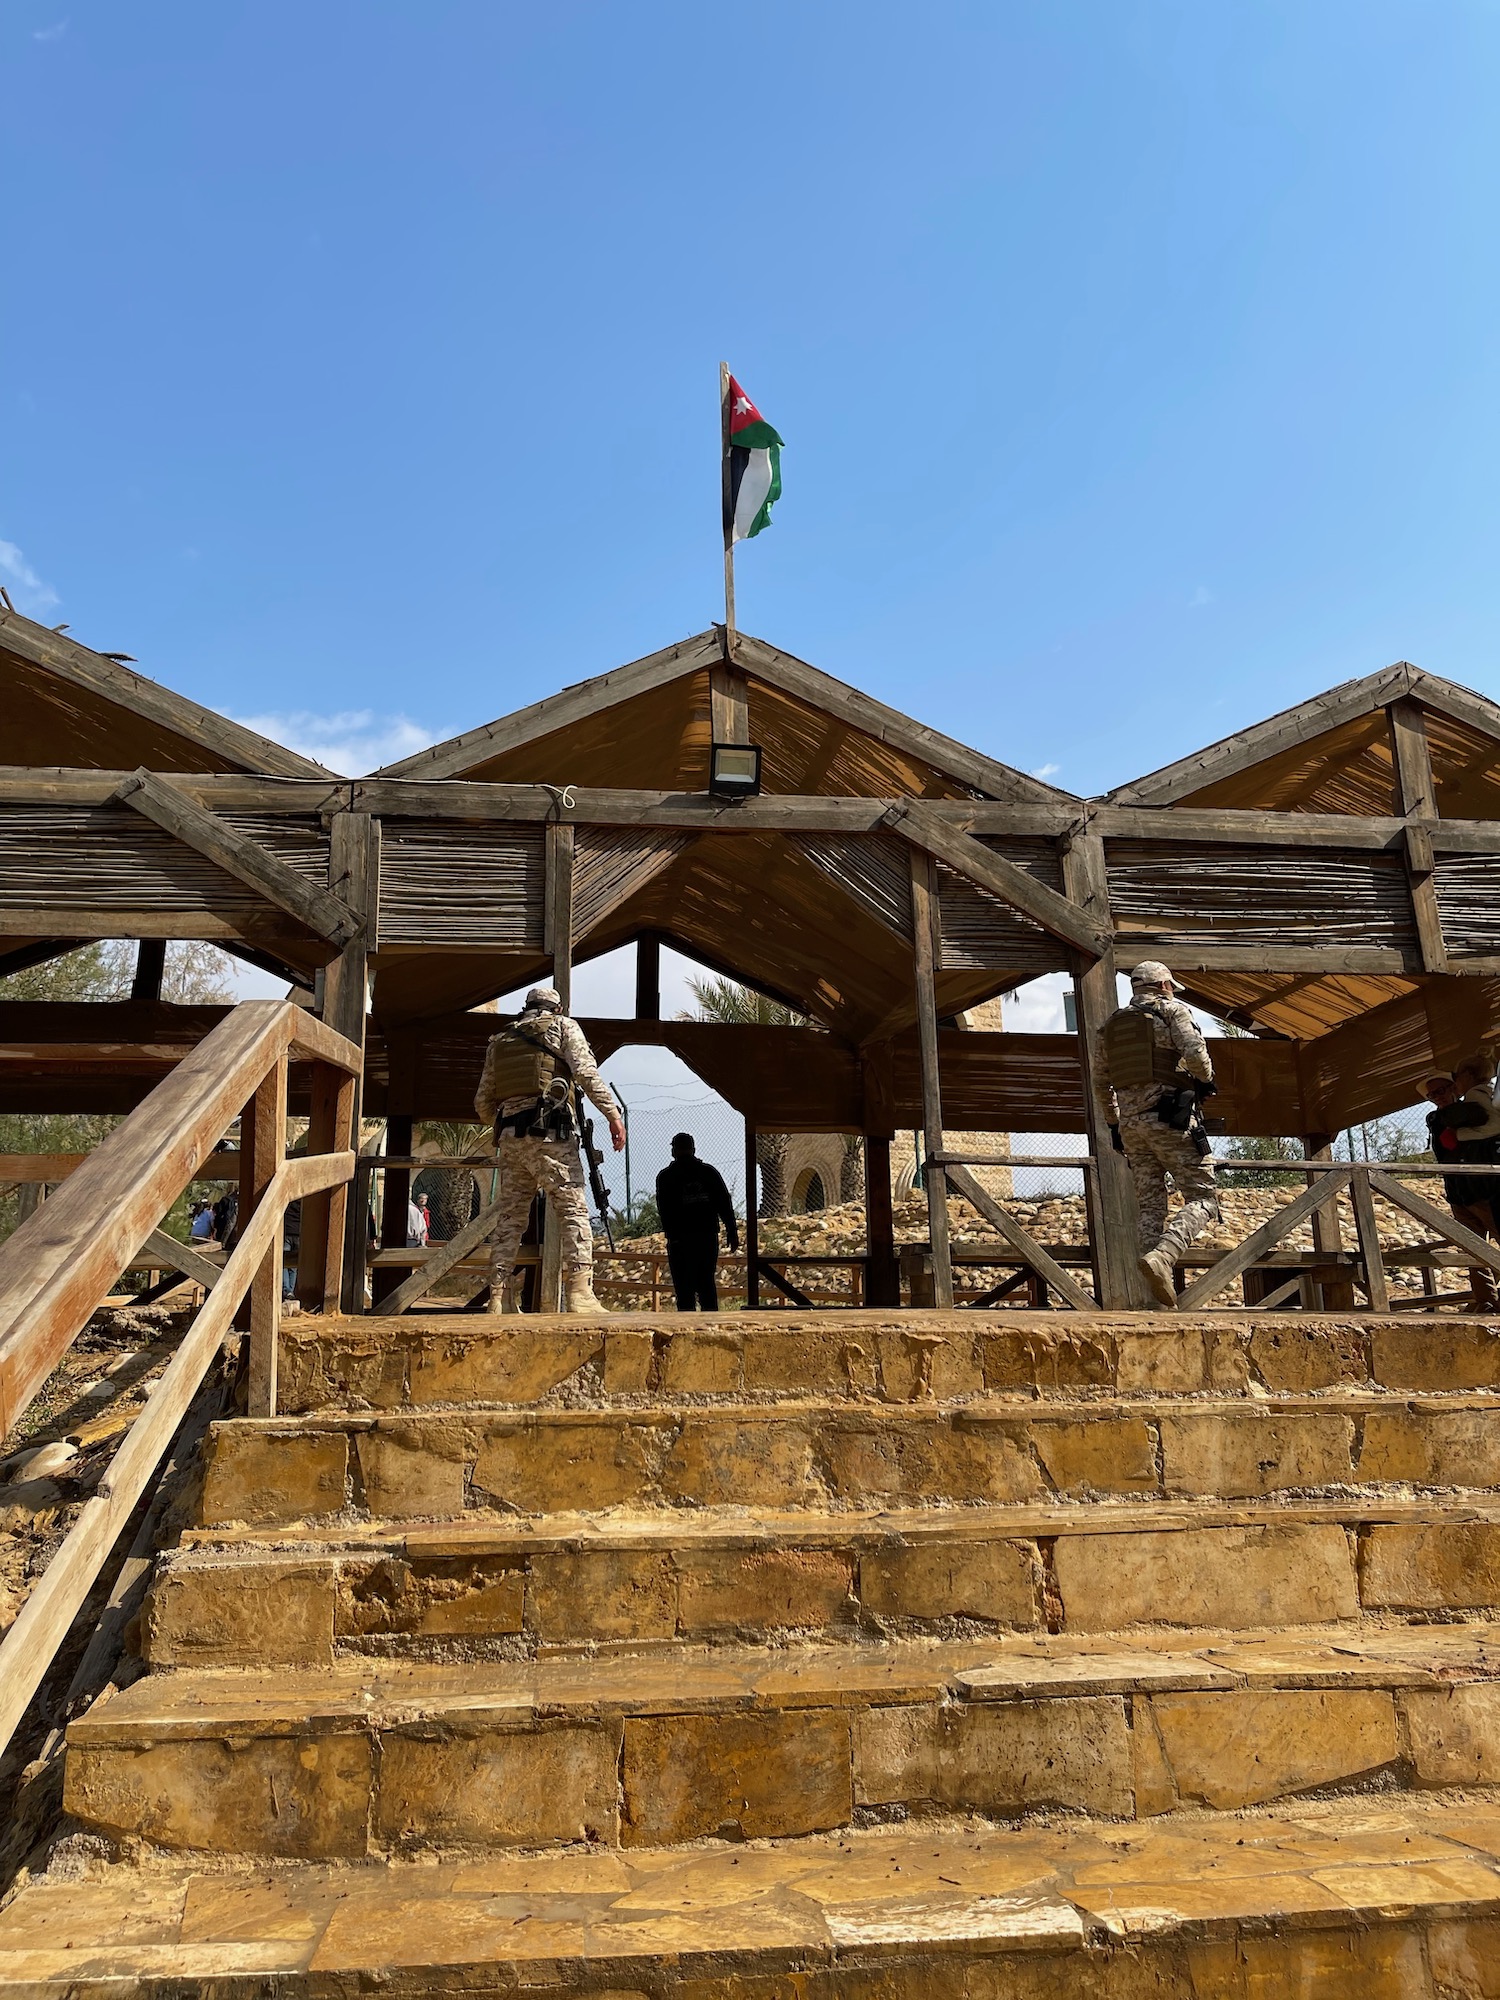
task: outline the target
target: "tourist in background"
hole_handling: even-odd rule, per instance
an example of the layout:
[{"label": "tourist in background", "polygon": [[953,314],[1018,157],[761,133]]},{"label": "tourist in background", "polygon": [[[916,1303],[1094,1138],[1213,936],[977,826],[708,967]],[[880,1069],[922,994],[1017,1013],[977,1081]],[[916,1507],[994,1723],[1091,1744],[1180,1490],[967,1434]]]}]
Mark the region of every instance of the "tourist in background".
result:
[{"label": "tourist in background", "polygon": [[716,1275],[722,1223],[731,1253],[739,1249],[738,1221],[726,1183],[716,1168],[698,1158],[692,1135],[679,1132],[671,1141],[672,1161],[656,1178],[656,1202],[667,1244],[668,1261],[678,1310],[716,1312],[719,1308]]}]

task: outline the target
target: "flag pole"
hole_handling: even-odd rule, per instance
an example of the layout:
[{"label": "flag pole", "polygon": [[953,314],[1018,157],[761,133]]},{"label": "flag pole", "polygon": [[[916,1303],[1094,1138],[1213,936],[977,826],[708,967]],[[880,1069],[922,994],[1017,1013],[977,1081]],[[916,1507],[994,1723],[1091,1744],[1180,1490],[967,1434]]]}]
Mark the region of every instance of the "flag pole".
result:
[{"label": "flag pole", "polygon": [[731,408],[730,373],[727,363],[720,362],[721,443],[721,490],[724,544],[724,574],[726,647],[732,644],[735,630],[735,599],[730,441]]}]

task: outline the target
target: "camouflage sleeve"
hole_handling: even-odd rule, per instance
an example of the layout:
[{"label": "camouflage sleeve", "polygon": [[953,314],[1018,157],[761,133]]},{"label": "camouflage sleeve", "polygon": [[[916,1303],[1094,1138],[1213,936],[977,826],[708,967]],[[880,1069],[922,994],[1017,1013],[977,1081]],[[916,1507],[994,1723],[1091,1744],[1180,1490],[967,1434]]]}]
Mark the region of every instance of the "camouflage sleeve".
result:
[{"label": "camouflage sleeve", "polygon": [[493,1078],[495,1053],[499,1038],[494,1036],[487,1045],[482,1073],[475,1099],[475,1110],[477,1118],[486,1125],[491,1125],[500,1108],[501,1101],[495,1092]]},{"label": "camouflage sleeve", "polygon": [[1204,1038],[1187,1007],[1182,1003],[1173,1001],[1161,1008],[1162,1016],[1168,1027],[1182,1065],[1189,1075],[1203,1082],[1213,1081],[1213,1069]]},{"label": "camouflage sleeve", "polygon": [[561,1023],[561,1052],[572,1071],[578,1086],[608,1120],[621,1115],[618,1101],[600,1075],[592,1052],[582,1031],[572,1019],[564,1018]]}]

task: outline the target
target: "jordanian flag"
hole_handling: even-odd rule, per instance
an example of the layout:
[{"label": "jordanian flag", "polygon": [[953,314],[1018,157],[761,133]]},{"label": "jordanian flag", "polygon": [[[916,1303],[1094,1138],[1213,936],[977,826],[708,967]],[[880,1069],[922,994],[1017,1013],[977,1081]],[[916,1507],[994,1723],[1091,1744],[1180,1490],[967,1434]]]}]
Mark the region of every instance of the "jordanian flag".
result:
[{"label": "jordanian flag", "polygon": [[770,523],[772,505],[781,496],[780,453],[782,438],[764,419],[732,375],[729,382],[729,470],[725,524],[726,546],[755,536]]}]

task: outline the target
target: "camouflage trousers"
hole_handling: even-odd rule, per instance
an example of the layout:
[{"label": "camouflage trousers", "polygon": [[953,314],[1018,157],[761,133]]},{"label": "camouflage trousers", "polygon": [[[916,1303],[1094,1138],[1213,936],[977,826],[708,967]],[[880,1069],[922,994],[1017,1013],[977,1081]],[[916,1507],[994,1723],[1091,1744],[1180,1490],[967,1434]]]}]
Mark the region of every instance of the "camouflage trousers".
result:
[{"label": "camouflage trousers", "polygon": [[513,1272],[534,1196],[539,1190],[548,1195],[548,1226],[561,1229],[561,1271],[565,1278],[592,1275],[593,1241],[585,1193],[585,1180],[577,1142],[504,1134],[496,1145],[501,1205],[491,1247],[491,1285],[497,1292]]},{"label": "camouflage trousers", "polygon": [[[1132,1118],[1121,1112],[1120,1131],[1135,1188],[1138,1209],[1139,1241],[1142,1253],[1163,1247],[1175,1260],[1219,1213],[1213,1161],[1200,1157],[1189,1133],[1175,1131],[1150,1112]],[[1168,1227],[1168,1177],[1184,1201]]]}]

